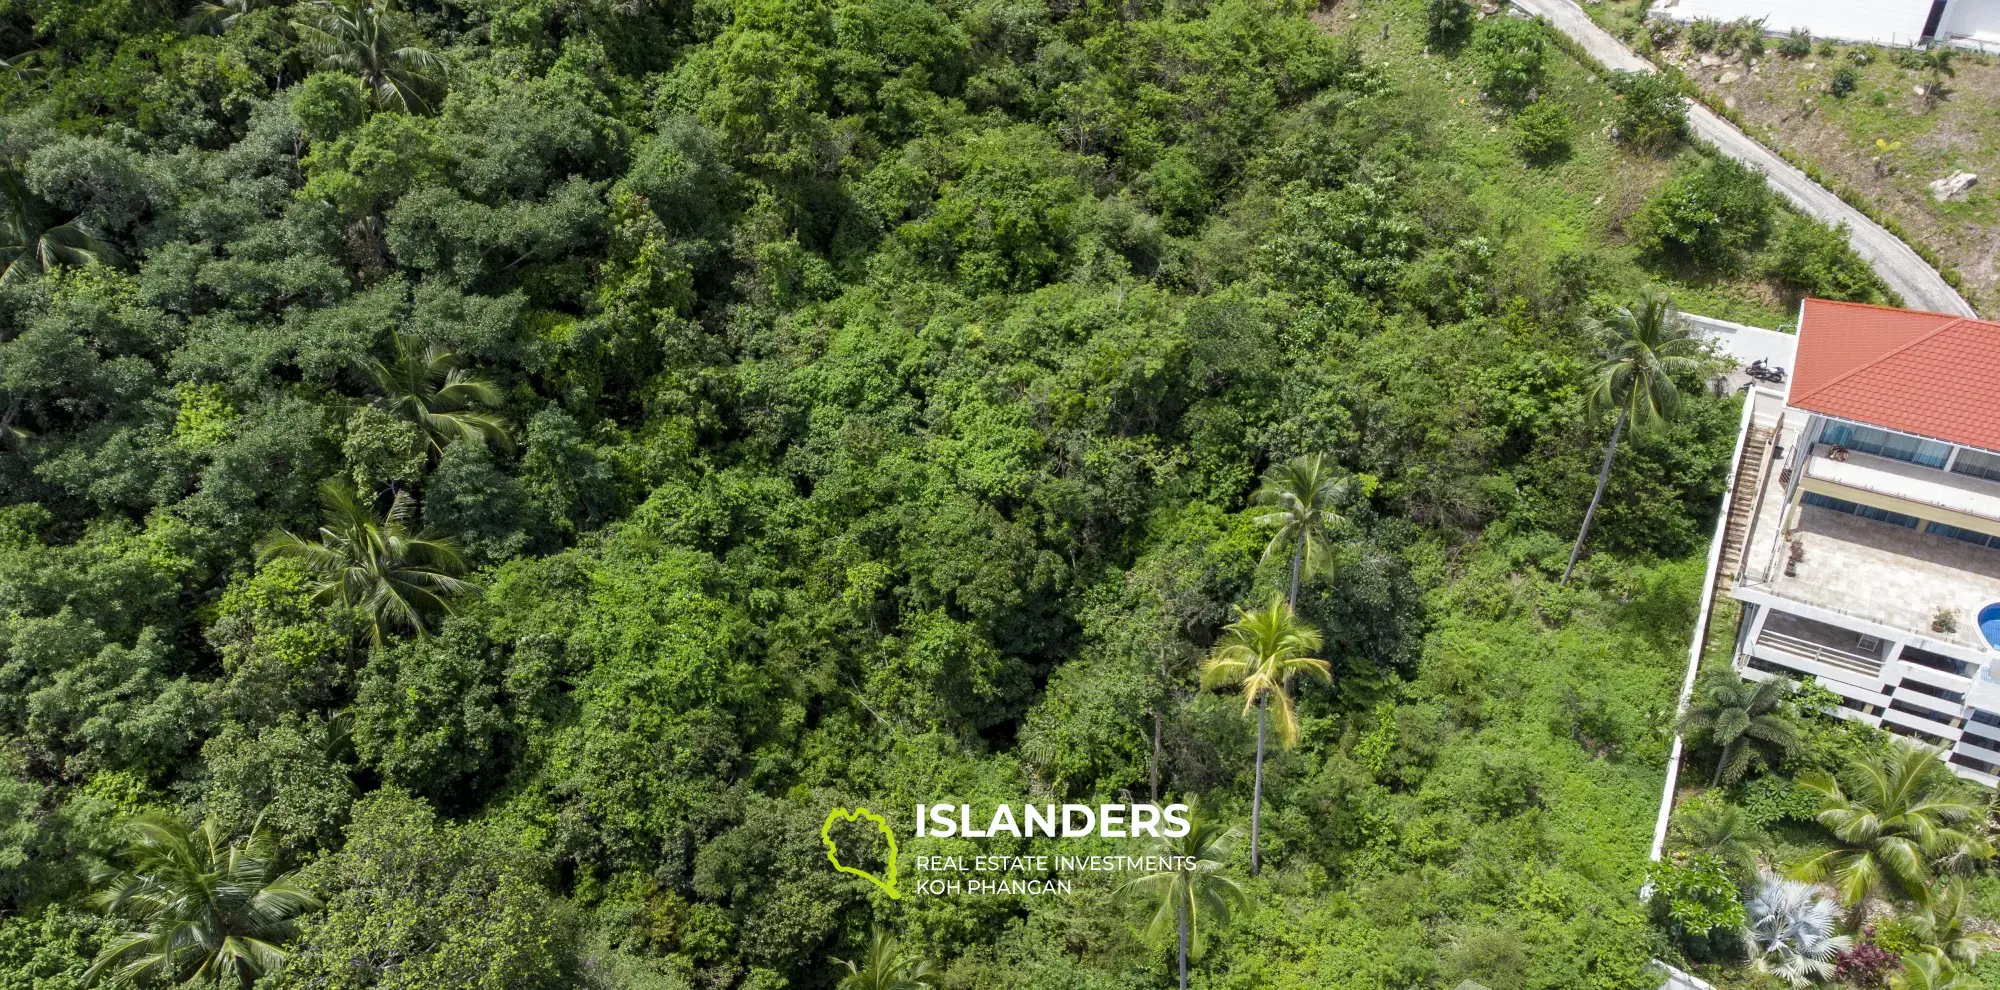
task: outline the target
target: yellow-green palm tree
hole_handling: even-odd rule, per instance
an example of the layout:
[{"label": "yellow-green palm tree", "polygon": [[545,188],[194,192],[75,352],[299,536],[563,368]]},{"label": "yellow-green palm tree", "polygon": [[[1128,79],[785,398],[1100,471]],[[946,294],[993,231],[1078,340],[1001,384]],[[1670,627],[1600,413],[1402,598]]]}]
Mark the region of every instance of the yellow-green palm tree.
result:
[{"label": "yellow-green palm tree", "polygon": [[1269,507],[1255,517],[1259,524],[1276,528],[1263,554],[1266,561],[1289,545],[1291,556],[1287,601],[1296,606],[1302,571],[1318,569],[1327,550],[1331,531],[1343,521],[1337,507],[1348,491],[1348,479],[1322,454],[1311,454],[1270,466],[1254,499],[1256,505]]},{"label": "yellow-green palm tree", "polygon": [[1261,789],[1266,748],[1266,731],[1274,709],[1280,745],[1289,748],[1296,743],[1300,728],[1288,687],[1293,676],[1303,674],[1331,683],[1330,665],[1313,655],[1322,644],[1320,632],[1299,618],[1291,606],[1275,593],[1266,608],[1245,611],[1239,608],[1237,621],[1226,627],[1226,634],[1201,666],[1201,687],[1205,690],[1240,684],[1245,696],[1245,718],[1255,711],[1257,727],[1250,842],[1251,872],[1254,876],[1260,868]]},{"label": "yellow-green palm tree", "polygon": [[358,366],[378,395],[377,404],[393,416],[416,424],[424,433],[432,456],[439,456],[452,441],[463,439],[509,449],[512,442],[505,421],[488,410],[501,404],[500,389],[463,366],[463,358],[449,351],[397,333],[393,335],[389,360],[368,358]]},{"label": "yellow-green palm tree", "polygon": [[452,601],[476,587],[454,576],[464,570],[463,560],[451,541],[409,528],[417,515],[416,501],[405,491],[396,490],[387,517],[378,515],[373,506],[361,502],[343,482],[329,481],[321,485],[324,519],[316,542],[285,531],[275,532],[259,546],[260,562],[284,557],[301,561],[315,580],[316,601],[358,607],[368,616],[372,643],[382,646],[388,628],[411,629],[421,638],[427,634],[427,616],[452,612]]},{"label": "yellow-green palm tree", "polygon": [[1605,357],[1596,370],[1597,385],[1588,402],[1593,419],[1616,409],[1617,416],[1592,498],[1560,583],[1566,584],[1570,578],[1606,488],[1619,441],[1628,423],[1636,430],[1656,428],[1670,421],[1678,412],[1681,397],[1672,376],[1697,368],[1702,345],[1666,294],[1648,290],[1635,306],[1618,310],[1593,326],[1605,349]]},{"label": "yellow-green palm tree", "polygon": [[1904,957],[1902,970],[1889,978],[1890,990],[1977,990],[1987,985],[1957,968],[1947,959],[1935,953],[1917,953]]},{"label": "yellow-green palm tree", "polygon": [[872,929],[870,940],[863,956],[857,960],[833,960],[845,967],[846,972],[838,984],[839,990],[923,990],[936,986],[931,961],[906,953],[881,927]]},{"label": "yellow-green palm tree", "polygon": [[125,869],[100,876],[92,904],[107,915],[126,920],[127,929],[108,938],[82,979],[88,987],[108,977],[122,985],[164,982],[218,987],[231,981],[247,989],[256,978],[278,970],[286,960],[282,946],[294,933],[295,918],[318,907],[318,901],[277,868],[274,844],[259,828],[246,837],[230,837],[210,818],[197,830],[168,815],[142,816],[130,825],[135,836],[119,856]]},{"label": "yellow-green palm tree", "polygon": [[1916,911],[1904,916],[1909,929],[1921,944],[1955,964],[1970,967],[1990,944],[1987,936],[1968,929],[1965,921],[1974,914],[1971,898],[1963,882],[1955,878],[1935,888],[1928,900]]},{"label": "yellow-green palm tree", "polygon": [[1208,820],[1198,807],[1190,807],[1188,833],[1178,838],[1157,837],[1147,841],[1150,855],[1181,858],[1167,861],[1180,866],[1136,877],[1120,886],[1118,894],[1144,898],[1155,905],[1146,935],[1154,940],[1163,936],[1170,927],[1177,933],[1179,987],[1184,990],[1188,987],[1188,965],[1191,958],[1199,958],[1205,945],[1203,923],[1213,926],[1226,925],[1234,913],[1246,905],[1247,897],[1236,881],[1222,872],[1232,846],[1242,837],[1240,827],[1222,827]]},{"label": "yellow-green palm tree", "polygon": [[1938,758],[1935,749],[1899,746],[1889,756],[1864,758],[1847,767],[1837,779],[1817,770],[1800,775],[1799,783],[1819,795],[1822,807],[1816,820],[1833,834],[1840,846],[1799,866],[1798,877],[1812,882],[1830,877],[1847,905],[1858,911],[1868,894],[1891,888],[1922,904],[1930,903],[1937,860],[1949,857],[1980,859],[1991,857],[1992,845],[1963,826],[1976,825],[1984,814],[1982,804],[1962,796],[1961,785]]},{"label": "yellow-green palm tree", "polygon": [[370,90],[378,107],[410,113],[427,113],[436,105],[437,97],[448,74],[448,63],[440,55],[411,43],[422,39],[397,12],[393,0],[313,0],[305,9],[306,16],[290,22],[300,41],[317,56],[319,68],[346,72],[359,77]]}]

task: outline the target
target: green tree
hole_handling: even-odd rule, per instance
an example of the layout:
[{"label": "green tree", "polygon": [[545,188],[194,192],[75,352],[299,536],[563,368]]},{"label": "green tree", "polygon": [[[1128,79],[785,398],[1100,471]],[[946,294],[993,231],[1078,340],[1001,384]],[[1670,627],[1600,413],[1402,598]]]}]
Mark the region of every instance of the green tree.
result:
[{"label": "green tree", "polygon": [[1953,878],[1932,889],[1932,895],[1915,911],[1903,916],[1909,925],[1911,933],[1926,947],[1952,964],[1969,967],[1975,964],[1980,954],[1988,947],[1990,937],[1967,928],[1967,922],[1975,915],[1975,906],[1963,879]]},{"label": "green tree", "polygon": [[370,356],[358,365],[377,395],[377,404],[392,415],[417,425],[425,434],[430,452],[439,457],[454,440],[465,439],[511,450],[511,435],[504,420],[481,407],[496,407],[502,402],[498,387],[464,367],[462,357],[436,345],[425,345],[399,332],[392,336],[392,354],[387,361]]},{"label": "green tree", "polygon": [[1345,521],[1337,508],[1349,490],[1349,482],[1324,454],[1311,454],[1270,466],[1263,478],[1262,486],[1252,499],[1255,504],[1268,507],[1255,516],[1257,523],[1275,529],[1263,555],[1266,561],[1289,545],[1291,550],[1287,603],[1296,606],[1303,569],[1318,571],[1323,564],[1332,531]]},{"label": "green tree", "polygon": [[838,983],[840,990],[915,990],[937,986],[931,961],[910,954],[880,927],[872,928],[869,941],[862,956],[853,960],[834,959],[847,970]]},{"label": "green tree", "polygon": [[1506,17],[1495,17],[1484,20],[1475,32],[1472,48],[1473,56],[1481,74],[1481,89],[1495,102],[1508,107],[1520,107],[1532,101],[1532,95],[1544,82],[1548,43],[1545,26],[1538,20],[1532,21]]},{"label": "green tree", "polygon": [[1761,758],[1768,767],[1798,744],[1799,734],[1786,706],[1794,684],[1784,677],[1755,682],[1744,680],[1729,668],[1712,668],[1704,674],[1678,727],[1683,734],[1721,747],[1713,784],[1738,781],[1755,758]]},{"label": "green tree", "polygon": [[426,622],[431,615],[451,613],[453,599],[476,589],[455,576],[464,569],[461,557],[450,541],[410,528],[417,515],[417,502],[407,491],[395,491],[386,518],[362,501],[342,482],[330,480],[321,486],[324,518],[316,543],[286,531],[273,532],[258,548],[260,562],[286,558],[300,560],[314,579],[315,600],[359,608],[367,616],[373,644],[381,647],[389,628],[409,629],[421,638],[428,634]]},{"label": "green tree", "polygon": [[1678,86],[1663,74],[1652,72],[1614,72],[1610,81],[1619,98],[1612,107],[1618,140],[1643,148],[1666,149],[1682,139],[1687,131],[1688,101]]},{"label": "green tree", "polygon": [[1746,252],[1760,244],[1768,235],[1774,210],[1773,196],[1762,174],[1730,158],[1715,155],[1697,166],[1681,168],[1660,185],[1654,196],[1633,215],[1630,225],[1644,251],[1657,258],[1715,272],[1735,269]]},{"label": "green tree", "polygon": [[1979,990],[1987,985],[1974,975],[1963,972],[1946,959],[1934,954],[1925,953],[1904,957],[1902,971],[1892,975],[1889,981],[1890,990]]},{"label": "green tree", "polygon": [[1200,957],[1205,947],[1204,926],[1224,926],[1235,913],[1247,907],[1248,897],[1238,883],[1223,872],[1228,855],[1241,836],[1240,827],[1224,827],[1203,816],[1198,806],[1190,806],[1188,833],[1177,838],[1157,837],[1149,840],[1148,854],[1173,858],[1180,866],[1136,877],[1122,884],[1117,892],[1154,905],[1146,935],[1157,940],[1171,928],[1176,933],[1179,988],[1187,990],[1189,959]]},{"label": "green tree", "polygon": [[441,56],[417,44],[412,32],[398,17],[392,0],[312,0],[305,18],[290,22],[302,43],[316,56],[319,68],[343,71],[359,77],[370,90],[378,107],[413,113],[428,113],[436,106],[436,96],[447,74],[447,64]]},{"label": "green tree", "polygon": [[1710,791],[1689,800],[1674,811],[1668,838],[1669,849],[1713,855],[1728,865],[1740,880],[1747,882],[1756,873],[1758,843],[1764,837],[1739,807],[1729,802],[1717,791]]},{"label": "green tree", "polygon": [[108,937],[82,980],[87,987],[109,976],[118,981],[168,981],[185,985],[217,985],[232,981],[247,989],[257,978],[280,970],[287,957],[282,947],[295,933],[295,920],[320,906],[317,899],[295,883],[293,874],[279,872],[273,843],[259,830],[233,838],[211,817],[198,830],[169,815],[151,814],[131,822],[134,839],[120,854],[124,869],[105,878],[91,901],[101,912],[126,920],[128,930]]},{"label": "green tree", "polygon": [[1424,9],[1428,37],[1432,45],[1442,47],[1453,45],[1461,41],[1474,22],[1474,8],[1470,0],[1426,0]]},{"label": "green tree", "polygon": [[1299,725],[1289,692],[1291,678],[1301,673],[1331,683],[1330,664],[1311,655],[1321,647],[1321,633],[1300,619],[1290,605],[1274,594],[1266,608],[1246,611],[1238,608],[1238,619],[1227,627],[1225,635],[1201,666],[1201,685],[1204,690],[1241,684],[1245,697],[1244,717],[1256,712],[1257,728],[1250,841],[1251,872],[1254,876],[1260,869],[1261,794],[1270,708],[1275,708],[1279,743],[1288,748],[1297,742]]},{"label": "green tree", "polygon": [[[32,193],[14,169],[0,166],[0,283],[15,281],[60,265],[119,264],[124,259],[116,249],[96,231],[77,220],[58,222],[53,209]],[[6,416],[7,427],[0,429],[0,439],[10,434],[15,416]]]},{"label": "green tree", "polygon": [[1867,896],[1881,890],[1894,890],[1922,904],[1932,899],[1936,860],[1968,850],[1973,858],[1991,857],[1991,846],[1968,830],[1980,824],[1985,807],[1963,795],[1962,787],[1931,749],[1898,746],[1886,755],[1865,757],[1845,768],[1837,777],[1817,770],[1800,775],[1800,783],[1820,797],[1822,808],[1815,819],[1832,833],[1839,846],[1799,866],[1797,874],[1812,882],[1830,878],[1850,908],[1858,912]]},{"label": "green tree", "polygon": [[1617,416],[1593,495],[1560,582],[1566,585],[1573,571],[1606,488],[1621,435],[1629,421],[1635,429],[1655,429],[1674,419],[1682,399],[1672,376],[1695,369],[1702,345],[1666,295],[1648,290],[1635,306],[1617,308],[1609,318],[1596,322],[1594,329],[1607,354],[1596,370],[1597,385],[1589,400],[1589,411],[1593,419],[1615,409]]}]

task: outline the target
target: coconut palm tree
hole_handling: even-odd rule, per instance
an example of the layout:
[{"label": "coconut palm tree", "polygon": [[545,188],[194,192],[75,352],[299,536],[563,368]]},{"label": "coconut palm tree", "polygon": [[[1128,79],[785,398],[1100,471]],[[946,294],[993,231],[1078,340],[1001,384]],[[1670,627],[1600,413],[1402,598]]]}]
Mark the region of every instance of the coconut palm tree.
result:
[{"label": "coconut palm tree", "polygon": [[1330,664],[1311,655],[1321,646],[1321,633],[1300,619],[1290,605],[1274,594],[1266,608],[1247,611],[1238,608],[1238,620],[1226,627],[1226,634],[1201,666],[1201,687],[1205,690],[1241,684],[1245,697],[1244,717],[1256,712],[1257,734],[1250,841],[1251,872],[1254,876],[1260,869],[1261,788],[1266,747],[1266,730],[1274,708],[1280,744],[1288,748],[1296,743],[1300,727],[1288,691],[1291,678],[1301,673],[1331,683]]},{"label": "coconut palm tree", "polygon": [[125,930],[107,938],[82,980],[89,987],[108,977],[121,984],[161,982],[210,986],[232,982],[247,989],[256,978],[276,971],[286,961],[282,946],[294,933],[294,919],[318,907],[318,901],[277,868],[274,844],[259,828],[244,837],[229,837],[212,817],[197,830],[164,813],[142,816],[130,825],[135,836],[119,855],[125,869],[100,875],[92,904],[101,911],[126,922]]},{"label": "coconut palm tree", "polygon": [[1240,827],[1222,827],[1206,818],[1198,807],[1190,806],[1188,832],[1179,838],[1150,838],[1148,853],[1159,857],[1180,857],[1169,861],[1180,866],[1136,877],[1119,886],[1118,894],[1142,898],[1154,906],[1146,937],[1157,940],[1171,928],[1177,933],[1179,986],[1183,990],[1188,987],[1188,965],[1191,958],[1199,958],[1204,948],[1203,925],[1226,925],[1234,913],[1247,905],[1247,896],[1237,882],[1221,871],[1235,843],[1241,839]]},{"label": "coconut palm tree", "polygon": [[429,113],[435,106],[435,95],[449,71],[446,61],[434,52],[408,43],[405,26],[396,18],[393,0],[312,0],[305,19],[290,22],[298,37],[318,58],[319,68],[346,72],[360,77],[373,95],[377,106],[411,113]]},{"label": "coconut palm tree", "polygon": [[1916,953],[1903,958],[1903,970],[1889,977],[1890,990],[1979,990],[1987,985],[1952,965],[1950,961],[1934,953]]},{"label": "coconut palm tree", "polygon": [[1636,430],[1656,428],[1672,420],[1679,410],[1680,395],[1672,376],[1697,368],[1701,345],[1666,294],[1648,290],[1634,307],[1616,309],[1609,318],[1595,322],[1594,331],[1605,348],[1605,357],[1596,370],[1597,385],[1589,400],[1589,413],[1594,419],[1616,409],[1617,416],[1593,495],[1560,583],[1566,585],[1573,571],[1606,488],[1619,440],[1628,423]]},{"label": "coconut palm tree", "polygon": [[1937,749],[1898,746],[1888,756],[1865,758],[1848,766],[1837,779],[1817,770],[1800,775],[1799,784],[1819,794],[1822,806],[1816,820],[1833,834],[1841,846],[1799,866],[1797,876],[1813,882],[1830,877],[1844,900],[1857,915],[1868,895],[1884,888],[1896,889],[1921,904],[1929,903],[1935,876],[1934,862],[1943,856],[1962,855],[1969,859],[1989,858],[1992,846],[1964,826],[1976,826],[1984,812],[1981,803],[1963,797],[1960,784],[1937,757]]},{"label": "coconut palm tree", "polygon": [[387,361],[370,357],[359,363],[359,369],[377,394],[376,404],[395,417],[414,423],[424,432],[432,456],[439,457],[452,441],[463,439],[511,450],[512,442],[505,420],[486,409],[500,405],[502,395],[496,386],[465,368],[461,356],[398,333],[392,335],[392,354]]},{"label": "coconut palm tree", "polygon": [[1675,850],[1712,854],[1720,859],[1738,874],[1739,882],[1754,875],[1756,868],[1759,831],[1739,807],[1724,800],[1719,792],[1712,791],[1692,799],[1674,811],[1668,838],[1669,846]]},{"label": "coconut palm tree", "polygon": [[1276,528],[1263,554],[1266,561],[1289,546],[1291,554],[1288,600],[1295,608],[1303,568],[1317,570],[1328,547],[1328,535],[1343,520],[1336,506],[1347,494],[1349,481],[1323,454],[1311,454],[1270,466],[1264,475],[1262,486],[1253,498],[1255,504],[1269,507],[1255,517],[1259,524]]},{"label": "coconut palm tree", "polygon": [[424,532],[411,532],[410,525],[417,515],[416,501],[404,490],[395,491],[387,517],[379,516],[372,505],[363,504],[343,482],[329,480],[321,485],[324,520],[315,542],[285,531],[275,532],[258,547],[260,562],[283,558],[301,560],[315,580],[315,600],[358,607],[368,615],[372,642],[380,647],[389,628],[412,629],[420,639],[427,634],[427,616],[451,612],[453,599],[476,588],[454,576],[464,570],[464,562],[451,542]]},{"label": "coconut palm tree", "polygon": [[1834,973],[1833,956],[1852,947],[1851,937],[1833,934],[1838,908],[1830,901],[1819,896],[1812,884],[1782,879],[1766,873],[1758,891],[1745,904],[1747,922],[1742,941],[1755,969],[1782,977],[1795,987],[1807,987],[1816,979],[1828,978]]},{"label": "coconut palm tree", "polygon": [[60,222],[52,209],[32,193],[12,168],[0,167],[0,282],[13,281],[43,272],[58,265],[121,264],[123,256],[98,233],[78,221]]},{"label": "coconut palm tree", "polygon": [[1947,44],[1935,44],[1917,55],[1917,68],[1927,77],[1923,90],[1924,102],[1927,110],[1932,110],[1952,92],[1945,86],[1945,79],[1956,75],[1954,63],[1955,50]]},{"label": "coconut palm tree", "polygon": [[242,20],[245,15],[261,6],[258,0],[198,0],[193,10],[181,23],[183,30],[193,33],[221,34]]},{"label": "coconut palm tree", "polygon": [[838,984],[839,990],[918,990],[936,986],[931,961],[906,954],[895,940],[891,939],[883,929],[877,927],[871,930],[871,938],[863,956],[858,960],[833,960],[843,965],[847,971]]},{"label": "coconut palm tree", "polygon": [[1974,911],[1970,896],[1963,882],[1955,878],[1936,887],[1927,902],[1919,906],[1917,911],[1904,915],[1910,931],[1920,943],[1952,963],[1970,967],[1987,947],[1988,941],[1985,935],[1968,930],[1964,924]]},{"label": "coconut palm tree", "polygon": [[1742,776],[1754,756],[1769,765],[1798,744],[1798,732],[1784,705],[1796,687],[1788,679],[1776,677],[1760,682],[1745,681],[1729,668],[1712,668],[1705,673],[1680,721],[1679,731],[1690,737],[1722,747],[1712,784],[1732,783]]}]

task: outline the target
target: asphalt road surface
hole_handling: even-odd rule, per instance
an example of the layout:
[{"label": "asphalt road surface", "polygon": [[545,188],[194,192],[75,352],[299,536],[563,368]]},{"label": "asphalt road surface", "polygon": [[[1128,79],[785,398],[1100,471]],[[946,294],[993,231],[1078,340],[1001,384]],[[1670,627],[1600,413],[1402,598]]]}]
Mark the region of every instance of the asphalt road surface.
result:
[{"label": "asphalt road surface", "polygon": [[[1851,246],[1911,308],[1965,316],[1977,316],[1976,312],[1931,266],[1908,245],[1737,128],[1697,103],[1690,107],[1689,120],[1693,133],[1725,154],[1763,173],[1772,187],[1803,212],[1830,224],[1847,224]],[[1571,0],[1511,0],[1519,8],[1540,16],[1583,46],[1585,50],[1610,69],[1651,73],[1655,68],[1599,27]]]}]

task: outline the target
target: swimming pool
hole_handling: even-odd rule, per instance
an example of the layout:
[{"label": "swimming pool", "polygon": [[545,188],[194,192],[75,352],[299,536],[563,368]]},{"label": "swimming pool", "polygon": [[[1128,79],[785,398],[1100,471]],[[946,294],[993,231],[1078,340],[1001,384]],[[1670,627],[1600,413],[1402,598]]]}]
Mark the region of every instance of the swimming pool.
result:
[{"label": "swimming pool", "polygon": [[1985,606],[1978,614],[1977,621],[1981,632],[1988,645],[1995,649],[2000,649],[2000,601]]}]

